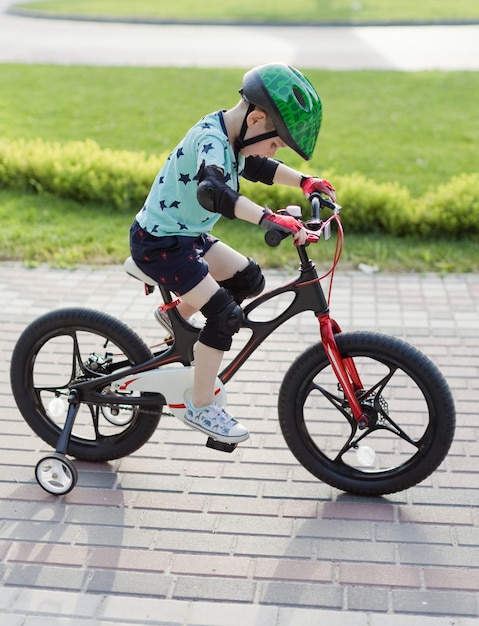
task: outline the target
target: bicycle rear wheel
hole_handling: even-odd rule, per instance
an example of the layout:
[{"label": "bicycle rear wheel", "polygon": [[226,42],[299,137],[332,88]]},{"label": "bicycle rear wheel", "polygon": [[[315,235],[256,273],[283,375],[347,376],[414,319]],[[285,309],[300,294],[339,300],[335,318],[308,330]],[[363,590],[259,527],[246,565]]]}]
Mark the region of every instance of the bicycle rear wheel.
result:
[{"label": "bicycle rear wheel", "polygon": [[[67,411],[69,390],[76,382],[108,375],[119,368],[140,363],[152,358],[151,351],[136,333],[122,322],[102,312],[78,308],[68,308],[54,311],[39,318],[27,327],[20,337],[12,354],[11,367],[11,384],[14,397],[22,416],[36,434],[48,444],[55,448],[63,428]],[[102,462],[122,457],[132,453],[146,443],[155,431],[161,416],[163,404],[142,409],[137,406],[121,405],[116,395],[111,404],[81,404],[68,445],[67,453],[77,459]],[[108,396],[111,392],[106,385],[102,392]]]},{"label": "bicycle rear wheel", "polygon": [[364,388],[356,393],[370,425],[364,430],[359,430],[346,398],[335,376],[322,344],[312,346],[297,358],[286,374],[280,390],[278,406],[279,418],[283,434],[288,446],[302,465],[318,478],[339,489],[351,493],[374,496],[401,491],[421,482],[437,468],[446,456],[453,439],[455,426],[455,412],[453,398],[446,381],[436,366],[421,352],[399,339],[377,333],[357,332],[336,334],[336,341],[342,357],[353,358]]}]

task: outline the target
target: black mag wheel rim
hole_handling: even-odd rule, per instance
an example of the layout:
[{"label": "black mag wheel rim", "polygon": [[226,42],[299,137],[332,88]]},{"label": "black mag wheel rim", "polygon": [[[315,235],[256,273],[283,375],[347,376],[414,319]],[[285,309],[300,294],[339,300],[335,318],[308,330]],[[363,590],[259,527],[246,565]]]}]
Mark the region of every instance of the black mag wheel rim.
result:
[{"label": "black mag wheel rim", "polygon": [[[68,407],[69,388],[77,381],[100,378],[125,365],[133,364],[138,361],[120,341],[115,341],[104,332],[94,330],[86,326],[72,324],[67,328],[58,329],[46,334],[32,346],[25,373],[25,387],[28,391],[38,420],[47,428],[59,436],[62,430]],[[116,445],[128,438],[143,413],[137,407],[118,404],[118,397],[115,395],[115,403],[103,405],[91,405],[82,403],[73,430],[69,443],[69,448],[76,446],[94,448]],[[110,391],[106,387],[103,391],[107,396]]]},{"label": "black mag wheel rim", "polygon": [[383,356],[366,355],[350,353],[358,369],[365,388],[356,394],[370,425],[364,430],[359,429],[328,362],[323,362],[300,387],[295,408],[295,420],[297,432],[310,457],[330,471],[347,479],[373,482],[390,480],[415,470],[430,448],[435,430],[435,414],[429,390],[410,370]]}]

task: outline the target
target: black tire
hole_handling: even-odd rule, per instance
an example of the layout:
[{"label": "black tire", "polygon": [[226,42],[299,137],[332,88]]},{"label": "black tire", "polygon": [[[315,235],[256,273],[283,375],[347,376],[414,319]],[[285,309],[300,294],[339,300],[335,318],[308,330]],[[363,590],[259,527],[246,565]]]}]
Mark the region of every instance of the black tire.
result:
[{"label": "black tire", "polygon": [[344,491],[360,495],[376,496],[404,490],[424,480],[439,466],[447,454],[453,439],[455,427],[455,412],[453,398],[447,383],[439,370],[426,356],[402,340],[373,332],[354,332],[335,335],[341,356],[353,358],[365,391],[357,394],[363,409],[369,420],[368,428],[359,431],[321,343],[313,346],[297,357],[286,374],[280,390],[278,405],[279,419],[285,440],[298,461],[315,476],[330,485]]},{"label": "black tire", "polygon": [[[11,384],[14,397],[22,416],[36,434],[55,449],[63,427],[67,411],[69,390],[75,381],[105,376],[119,367],[137,364],[152,358],[151,351],[135,332],[122,322],[102,312],[79,308],[68,308],[54,311],[39,318],[27,327],[18,340],[13,352],[11,362]],[[160,403],[147,410],[125,405],[89,405],[82,403],[76,418],[72,434],[68,444],[67,453],[77,459],[102,462],[123,457],[133,452],[145,444],[156,430],[164,406]]]}]

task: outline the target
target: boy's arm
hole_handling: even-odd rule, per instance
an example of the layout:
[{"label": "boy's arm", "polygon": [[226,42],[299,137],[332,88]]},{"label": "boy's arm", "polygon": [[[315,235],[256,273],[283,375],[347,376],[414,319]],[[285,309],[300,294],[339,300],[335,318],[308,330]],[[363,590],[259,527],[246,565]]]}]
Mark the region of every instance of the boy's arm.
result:
[{"label": "boy's arm", "polygon": [[239,195],[234,208],[235,217],[250,222],[258,225],[265,212],[265,208],[255,203],[247,197],[243,195]]},{"label": "boy's arm", "polygon": [[273,180],[273,184],[280,184],[287,185],[295,187],[300,187],[303,178],[303,174],[284,164],[280,163],[276,170]]},{"label": "boy's arm", "polygon": [[315,191],[328,195],[334,203],[336,200],[336,192],[334,187],[329,181],[315,177],[306,176],[295,170],[281,163],[278,167],[273,178],[273,183],[301,187],[306,197],[309,197],[310,194]]}]

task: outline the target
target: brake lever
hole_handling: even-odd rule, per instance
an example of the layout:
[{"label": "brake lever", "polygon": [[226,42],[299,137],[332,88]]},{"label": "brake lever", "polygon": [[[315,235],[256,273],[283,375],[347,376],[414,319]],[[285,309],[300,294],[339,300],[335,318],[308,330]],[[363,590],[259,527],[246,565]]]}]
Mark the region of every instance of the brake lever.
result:
[{"label": "brake lever", "polygon": [[307,237],[306,238],[306,243],[316,243],[320,240],[320,236],[321,235],[316,232],[311,231],[305,228]]}]

